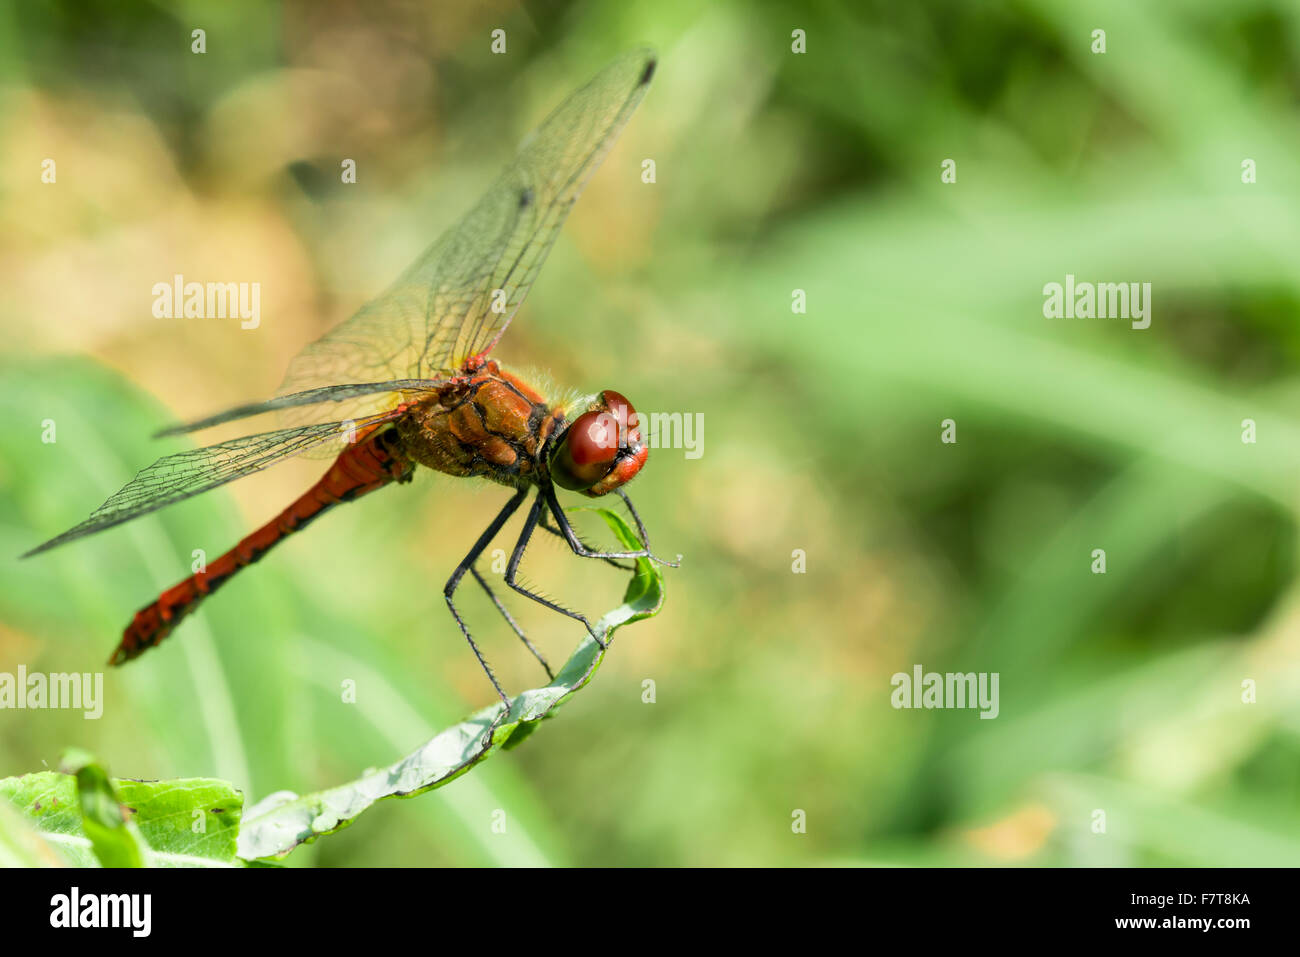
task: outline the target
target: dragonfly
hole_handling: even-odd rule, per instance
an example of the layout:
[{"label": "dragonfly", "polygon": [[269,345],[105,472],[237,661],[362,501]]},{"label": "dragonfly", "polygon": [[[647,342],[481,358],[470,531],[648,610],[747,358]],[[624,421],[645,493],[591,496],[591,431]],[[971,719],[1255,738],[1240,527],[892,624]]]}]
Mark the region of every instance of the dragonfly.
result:
[{"label": "dragonfly", "polygon": [[[562,538],[576,555],[626,568],[622,560],[641,559],[677,566],[652,554],[644,524],[623,487],[645,467],[649,445],[631,402],[614,390],[556,400],[489,357],[536,278],[572,206],[643,98],[657,63],[652,50],[637,50],[621,56],[572,94],[524,140],[512,162],[481,199],[383,293],[295,356],[275,397],[163,429],[157,436],[179,435],[275,411],[285,427],[159,458],[75,527],[27,552],[25,558],[147,514],[295,457],[343,449],[320,479],[274,518],[136,613],[109,662],[117,666],[156,646],[225,582],[334,507],[395,483],[408,483],[421,465],[448,475],[486,479],[513,491],[443,587],[448,609],[508,712],[511,703],[457,608],[455,595],[467,575],[478,583],[552,679],[554,674],[475,565],[482,553],[529,496],[533,497],[504,574],[510,589],[583,624],[602,650],[608,642],[587,617],[527,588],[516,577],[524,552],[538,527]],[[624,501],[640,539],[640,549],[607,550],[590,546],[579,537],[560,504],[557,488],[595,498],[613,493]]]}]

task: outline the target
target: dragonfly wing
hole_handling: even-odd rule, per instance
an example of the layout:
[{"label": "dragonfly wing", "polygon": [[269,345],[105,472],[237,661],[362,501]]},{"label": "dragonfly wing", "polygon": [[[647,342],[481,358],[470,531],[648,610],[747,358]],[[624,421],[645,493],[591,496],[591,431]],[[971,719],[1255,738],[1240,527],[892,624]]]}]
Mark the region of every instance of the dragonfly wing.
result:
[{"label": "dragonfly wing", "polygon": [[404,396],[414,398],[437,389],[446,380],[399,380],[384,382],[330,386],[281,396],[266,401],[238,406],[205,418],[186,423],[172,425],[154,434],[156,438],[192,432],[228,422],[288,408],[344,401],[367,395],[399,392]]},{"label": "dragonfly wing", "polygon": [[371,421],[355,423],[350,421],[328,423],[285,429],[245,437],[203,448],[190,450],[161,458],[140,472],[124,487],[112,496],[79,525],[23,554],[24,558],[76,539],[114,526],[222,485],[333,440],[340,441],[384,419],[377,417]]},{"label": "dragonfly wing", "polygon": [[[306,347],[292,362],[279,393],[294,394],[332,383],[446,377],[458,374],[468,359],[486,354],[496,343],[530,289],[572,205],[644,95],[655,65],[654,53],[644,50],[622,56],[572,95],[524,141],[514,161],[472,209],[420,257],[389,289],[319,340]],[[383,405],[378,398],[367,409],[374,412]]]}]

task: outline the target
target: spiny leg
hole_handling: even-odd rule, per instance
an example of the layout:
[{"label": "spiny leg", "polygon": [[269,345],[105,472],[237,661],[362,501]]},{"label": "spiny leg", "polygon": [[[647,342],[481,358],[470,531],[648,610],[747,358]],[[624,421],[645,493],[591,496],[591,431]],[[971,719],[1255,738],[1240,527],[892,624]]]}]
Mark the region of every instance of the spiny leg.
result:
[{"label": "spiny leg", "polygon": [[648,551],[650,547],[647,531],[638,513],[634,507],[625,491],[621,488],[617,488],[613,490],[623,501],[636,526],[639,537],[642,547]]},{"label": "spiny leg", "polygon": [[[622,499],[636,527],[642,546],[649,551],[648,533],[637,511],[624,490],[617,487],[614,492]],[[545,530],[567,542],[564,533],[550,524],[549,511],[544,510],[540,517],[540,524]],[[615,559],[607,557],[600,559],[615,568],[625,571],[635,571],[635,565],[627,565]],[[583,547],[589,551],[592,548],[575,533],[575,536]]]},{"label": "spiny leg", "polygon": [[516,634],[541,664],[550,680],[554,680],[554,674],[548,663],[544,657],[525,635],[512,616],[474,565],[471,565],[469,570]]},{"label": "spiny leg", "polygon": [[527,493],[527,489],[521,487],[511,498],[479,538],[466,556],[460,563],[444,587],[444,595],[450,611],[505,707],[505,713],[509,711],[510,702],[457,610],[453,600],[453,595],[467,571],[471,569],[475,561],[520,505]]},{"label": "spiny leg", "polygon": [[[539,520],[540,527],[559,538],[565,540],[564,534],[557,528],[550,524],[549,514],[549,510],[542,510]],[[634,566],[624,564],[615,559],[607,558],[602,560],[611,566],[624,571],[634,571]],[[584,547],[587,547],[585,542],[583,542]]]},{"label": "spiny leg", "polygon": [[[680,563],[667,561],[656,556],[646,547],[636,551],[611,552],[595,551],[588,548],[581,542],[560,505],[553,486],[546,486],[541,494],[545,495],[547,503],[565,539],[573,552],[581,557],[606,559],[639,558],[647,558],[660,564],[677,568]],[[634,514],[635,521],[640,526],[640,518]],[[630,501],[624,495],[624,501],[630,505]]]},{"label": "spiny leg", "polygon": [[527,546],[537,527],[539,516],[545,504],[543,494],[540,490],[528,514],[522,531],[509,561],[505,577],[506,584],[517,592],[551,609],[581,622],[602,649],[607,647],[607,643],[595,630],[587,618],[527,589],[516,581],[516,573]]}]

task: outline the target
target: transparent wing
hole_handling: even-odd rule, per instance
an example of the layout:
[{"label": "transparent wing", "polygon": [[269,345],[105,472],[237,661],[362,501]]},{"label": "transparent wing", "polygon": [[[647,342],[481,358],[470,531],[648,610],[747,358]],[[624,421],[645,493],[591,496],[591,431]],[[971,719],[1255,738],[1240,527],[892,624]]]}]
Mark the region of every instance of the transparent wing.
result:
[{"label": "transparent wing", "polygon": [[[514,161],[475,206],[416,261],[388,290],[320,339],[306,347],[292,362],[278,394],[289,395],[338,383],[443,378],[457,375],[467,360],[484,355],[495,345],[529,290],[571,206],[643,96],[656,62],[652,51],[640,50],[620,57],[572,95],[524,141]],[[357,408],[371,413],[396,403],[377,395]]]},{"label": "transparent wing", "polygon": [[366,395],[399,393],[404,396],[415,398],[433,391],[446,380],[401,380],[362,384],[338,385],[285,395],[266,401],[238,406],[205,418],[166,427],[152,436],[157,438],[197,431],[227,422],[294,407],[341,402]]},{"label": "transparent wing", "polygon": [[140,472],[124,487],[112,496],[80,524],[26,553],[27,557],[119,524],[227,483],[335,439],[341,448],[344,441],[382,420],[383,416],[364,422],[343,421],[285,429],[241,438],[208,447],[186,451],[161,458]]}]

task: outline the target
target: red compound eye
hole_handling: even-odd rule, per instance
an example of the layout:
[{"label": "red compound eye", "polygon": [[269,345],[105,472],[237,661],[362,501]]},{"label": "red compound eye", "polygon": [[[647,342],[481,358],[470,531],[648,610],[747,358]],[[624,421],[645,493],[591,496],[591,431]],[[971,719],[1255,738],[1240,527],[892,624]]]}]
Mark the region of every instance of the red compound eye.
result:
[{"label": "red compound eye", "polygon": [[636,413],[627,399],[617,392],[606,390],[600,394],[603,408],[589,410],[578,417],[565,433],[552,456],[550,465],[551,477],[558,486],[571,490],[582,491],[590,489],[607,476],[618,461],[635,451],[642,451],[640,430],[635,424]]},{"label": "red compound eye", "polygon": [[619,450],[617,423],[608,412],[592,410],[581,415],[566,432],[551,461],[551,475],[556,484],[571,490],[584,490],[590,488],[606,475],[613,465]]}]

